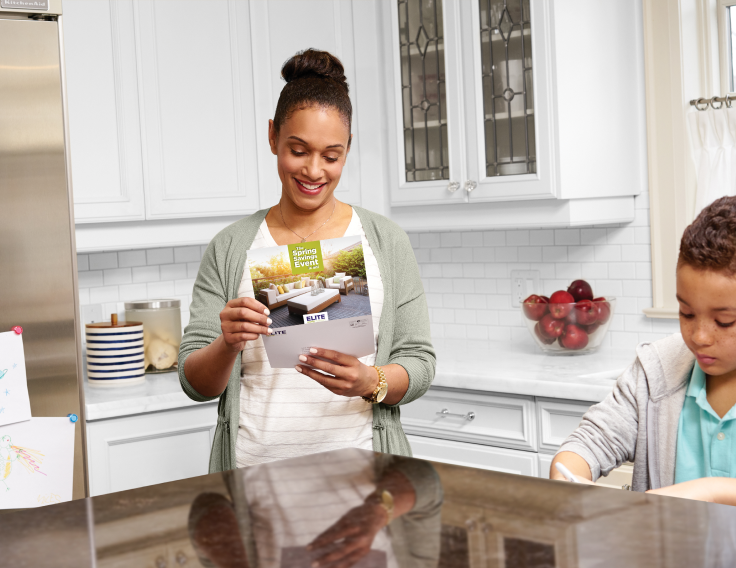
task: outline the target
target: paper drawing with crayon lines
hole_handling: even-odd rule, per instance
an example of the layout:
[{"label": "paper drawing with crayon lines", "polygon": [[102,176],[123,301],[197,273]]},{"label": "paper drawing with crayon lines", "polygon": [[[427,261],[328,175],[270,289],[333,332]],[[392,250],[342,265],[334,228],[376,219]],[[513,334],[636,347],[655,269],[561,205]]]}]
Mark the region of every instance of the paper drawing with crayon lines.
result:
[{"label": "paper drawing with crayon lines", "polygon": [[29,420],[31,416],[30,403],[27,384],[23,343],[23,336],[11,331],[0,333],[0,384],[3,392],[2,403],[2,410],[0,410],[0,426],[13,423]]},{"label": "paper drawing with crayon lines", "polygon": [[27,448],[12,445],[11,436],[5,435],[0,438],[0,479],[8,492],[11,488],[7,481],[14,469],[14,464],[16,470],[21,467],[31,474],[37,473],[45,476],[46,475],[40,468],[44,455],[38,451]]},{"label": "paper drawing with crayon lines", "polygon": [[69,501],[72,497],[73,475],[74,441],[75,430],[80,427],[79,423],[72,423],[68,417],[41,417],[18,423],[0,426],[0,509],[12,509],[36,507],[57,502]]}]

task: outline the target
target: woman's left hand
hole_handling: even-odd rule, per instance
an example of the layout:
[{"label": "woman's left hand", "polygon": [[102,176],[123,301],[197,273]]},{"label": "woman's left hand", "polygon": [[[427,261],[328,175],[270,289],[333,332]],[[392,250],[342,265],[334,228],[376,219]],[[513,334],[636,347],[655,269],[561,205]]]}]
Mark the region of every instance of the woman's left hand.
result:
[{"label": "woman's left hand", "polygon": [[[378,384],[379,380],[376,370],[360,362],[357,358],[331,350],[312,348],[309,355],[302,355],[298,358],[305,364],[296,367],[297,371],[313,379],[335,394],[348,397],[365,396],[371,396]],[[307,365],[314,368],[309,369]]]}]

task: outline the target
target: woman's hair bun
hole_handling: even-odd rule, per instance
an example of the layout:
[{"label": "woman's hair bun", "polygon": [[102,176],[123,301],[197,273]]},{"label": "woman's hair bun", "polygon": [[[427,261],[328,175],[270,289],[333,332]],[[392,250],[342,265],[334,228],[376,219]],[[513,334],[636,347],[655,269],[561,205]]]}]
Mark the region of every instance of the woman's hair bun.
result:
[{"label": "woman's hair bun", "polygon": [[287,61],[283,66],[281,72],[282,77],[287,83],[304,78],[323,78],[332,79],[343,87],[348,91],[349,89],[343,66],[341,62],[338,58],[326,51],[321,51],[310,48],[296,54]]}]

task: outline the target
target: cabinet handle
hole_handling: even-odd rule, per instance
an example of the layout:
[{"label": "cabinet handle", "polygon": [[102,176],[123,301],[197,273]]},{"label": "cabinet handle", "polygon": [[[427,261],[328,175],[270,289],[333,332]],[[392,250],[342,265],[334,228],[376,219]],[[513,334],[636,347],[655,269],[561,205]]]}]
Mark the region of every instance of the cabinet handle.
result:
[{"label": "cabinet handle", "polygon": [[460,187],[460,183],[458,182],[453,181],[448,184],[448,188],[447,188],[450,193],[453,193],[457,191]]},{"label": "cabinet handle", "polygon": [[447,408],[443,408],[443,409],[435,414],[444,417],[456,417],[463,418],[467,421],[473,421],[476,415],[472,410],[466,414],[452,413],[451,414]]},{"label": "cabinet handle", "polygon": [[163,556],[160,556],[156,558],[155,563],[156,568],[167,568],[168,564],[166,560]]},{"label": "cabinet handle", "polygon": [[184,566],[187,563],[188,559],[187,555],[182,551],[178,551],[176,555],[175,560],[180,566]]},{"label": "cabinet handle", "polygon": [[477,186],[477,182],[473,180],[467,180],[464,185],[464,189],[468,194],[472,192]]}]

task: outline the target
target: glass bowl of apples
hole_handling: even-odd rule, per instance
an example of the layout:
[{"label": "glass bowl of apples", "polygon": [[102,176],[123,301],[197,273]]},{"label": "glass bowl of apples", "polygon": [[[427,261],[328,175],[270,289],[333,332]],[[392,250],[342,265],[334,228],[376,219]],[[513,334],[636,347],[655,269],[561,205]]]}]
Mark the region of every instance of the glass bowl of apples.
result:
[{"label": "glass bowl of apples", "polygon": [[521,306],[524,320],[532,336],[537,344],[544,352],[554,354],[579,354],[593,352],[600,347],[611,323],[616,301],[614,297],[596,297],[589,283],[583,280],[576,280],[568,287],[567,291],[561,290],[554,292],[550,297],[534,294],[525,299]]}]

